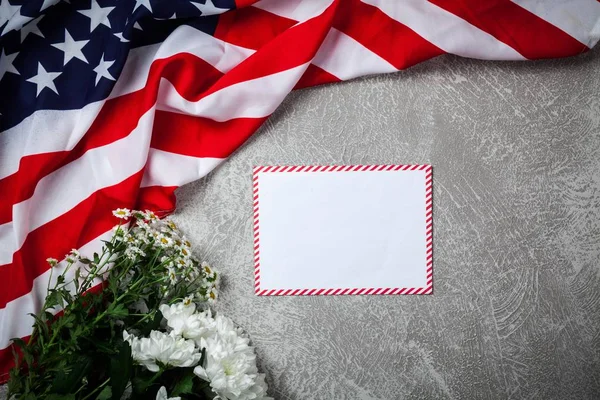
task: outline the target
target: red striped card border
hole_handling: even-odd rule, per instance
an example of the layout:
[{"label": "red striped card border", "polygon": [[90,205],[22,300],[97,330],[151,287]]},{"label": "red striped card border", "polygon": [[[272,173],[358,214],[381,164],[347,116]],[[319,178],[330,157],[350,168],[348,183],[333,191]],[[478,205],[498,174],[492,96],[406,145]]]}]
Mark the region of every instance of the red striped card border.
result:
[{"label": "red striped card border", "polygon": [[[293,296],[314,295],[390,295],[433,294],[433,238],[432,203],[432,165],[334,165],[332,166],[256,166],[253,170],[253,236],[255,283],[255,294],[261,296],[284,296],[289,295]],[[354,172],[377,171],[418,171],[425,171],[425,185],[426,251],[427,279],[425,287],[400,288],[328,288],[302,289],[261,289],[260,284],[260,223],[259,200],[259,173],[308,172]]]}]

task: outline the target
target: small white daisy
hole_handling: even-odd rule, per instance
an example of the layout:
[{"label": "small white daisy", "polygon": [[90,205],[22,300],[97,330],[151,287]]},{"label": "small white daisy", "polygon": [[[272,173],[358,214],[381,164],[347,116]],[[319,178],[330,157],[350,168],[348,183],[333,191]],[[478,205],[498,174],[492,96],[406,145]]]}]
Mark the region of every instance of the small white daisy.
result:
[{"label": "small white daisy", "polygon": [[159,220],[158,219],[158,218],[154,212],[147,210],[144,213],[144,218],[148,221],[154,222]]},{"label": "small white daisy", "polygon": [[188,306],[192,304],[193,302],[193,296],[186,296],[183,300],[183,304],[186,306]]},{"label": "small white daisy", "polygon": [[115,217],[122,219],[127,219],[131,216],[131,212],[129,209],[125,208],[118,208],[112,212]]},{"label": "small white daisy", "polygon": [[176,271],[172,268],[169,267],[167,270],[168,270],[168,276],[171,283],[172,284],[176,284],[178,281]]},{"label": "small white daisy", "polygon": [[58,260],[54,258],[47,258],[46,260],[48,264],[52,267],[56,266],[58,264]]},{"label": "small white daisy", "polygon": [[158,234],[156,238],[156,242],[162,247],[164,248],[168,248],[172,246],[173,244],[173,239],[167,236],[162,234]]}]

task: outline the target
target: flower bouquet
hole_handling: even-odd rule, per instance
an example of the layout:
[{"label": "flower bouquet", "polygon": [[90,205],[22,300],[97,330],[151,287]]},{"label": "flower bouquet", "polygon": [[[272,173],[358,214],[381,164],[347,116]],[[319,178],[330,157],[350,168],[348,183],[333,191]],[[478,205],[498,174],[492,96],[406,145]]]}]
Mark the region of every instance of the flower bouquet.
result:
[{"label": "flower bouquet", "polygon": [[219,275],[208,264],[202,263],[192,255],[191,245],[172,222],[159,220],[154,213],[118,209],[112,213],[126,223],[118,225],[110,241],[104,242],[102,253],[86,258],[73,249],[60,264],[56,259],[48,259],[54,279],[51,275],[46,299],[41,311],[35,317],[34,330],[28,342],[14,338],[16,366],[11,372],[9,383],[9,399],[87,400],[128,399],[267,399],[264,375],[257,372],[254,350],[245,334],[228,317],[211,312],[210,305],[216,300]]}]

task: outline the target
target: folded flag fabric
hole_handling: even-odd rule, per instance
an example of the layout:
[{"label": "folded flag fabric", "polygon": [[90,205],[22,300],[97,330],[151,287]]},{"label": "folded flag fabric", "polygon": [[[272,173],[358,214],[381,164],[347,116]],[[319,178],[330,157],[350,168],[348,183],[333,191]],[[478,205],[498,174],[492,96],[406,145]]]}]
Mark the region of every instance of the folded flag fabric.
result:
[{"label": "folded flag fabric", "polygon": [[45,295],[49,275],[46,257],[61,259],[74,247],[86,255],[97,251],[115,223],[110,211],[119,207],[153,210],[164,215],[175,210],[174,190],[209,173],[255,132],[291,90],[373,74],[394,72],[445,53],[490,60],[523,60],[577,55],[594,47],[600,36],[600,2],[593,0],[516,0],[464,1],[438,0],[306,0],[193,0],[0,0],[0,350],[0,375],[11,366],[10,337],[28,337],[33,320],[26,314],[36,312]]}]

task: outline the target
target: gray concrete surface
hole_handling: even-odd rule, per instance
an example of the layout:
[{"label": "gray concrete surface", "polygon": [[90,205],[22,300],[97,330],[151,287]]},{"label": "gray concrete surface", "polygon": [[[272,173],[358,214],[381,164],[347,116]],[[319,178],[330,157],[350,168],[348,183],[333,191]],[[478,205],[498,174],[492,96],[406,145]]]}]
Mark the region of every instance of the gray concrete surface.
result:
[{"label": "gray concrete surface", "polygon": [[[202,244],[199,253],[223,272],[225,282],[218,307],[250,332],[275,399],[600,399],[600,50],[573,59],[526,63],[500,63],[441,57],[399,74],[381,76],[294,92],[254,137],[208,178],[180,189],[176,220],[196,243]],[[251,166],[263,164],[316,164],[395,163],[431,163],[434,167],[434,296],[312,297],[261,298],[253,296],[251,206]]]},{"label": "gray concrete surface", "polygon": [[[600,399],[600,50],[572,59],[525,63],[487,62],[444,56],[398,74],[374,77],[295,92],[247,144],[207,178],[179,190],[178,213],[173,217],[199,246],[198,253],[222,272],[225,278],[217,307],[247,329],[256,345],[261,367],[268,375],[271,396],[283,399]],[[251,213],[251,166],[262,164],[313,164],[398,163],[432,163],[434,167],[434,295],[428,296],[320,297],[259,298],[253,295]]]}]

